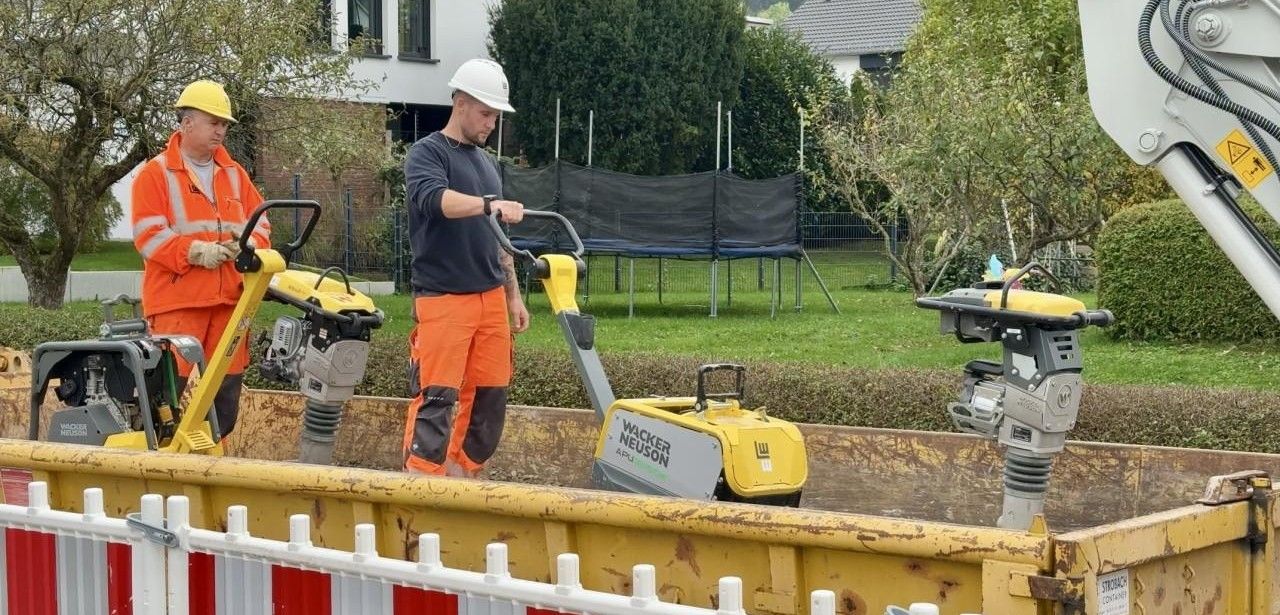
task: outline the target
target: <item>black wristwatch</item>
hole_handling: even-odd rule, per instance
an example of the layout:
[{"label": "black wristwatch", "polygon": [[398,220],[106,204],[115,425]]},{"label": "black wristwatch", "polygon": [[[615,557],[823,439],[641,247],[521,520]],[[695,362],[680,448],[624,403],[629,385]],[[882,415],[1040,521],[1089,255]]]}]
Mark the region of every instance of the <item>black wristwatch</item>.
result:
[{"label": "black wristwatch", "polygon": [[490,194],[491,195],[485,195],[482,197],[483,201],[483,214],[486,216],[490,216],[492,213],[491,205],[492,201],[496,200],[498,196]]}]

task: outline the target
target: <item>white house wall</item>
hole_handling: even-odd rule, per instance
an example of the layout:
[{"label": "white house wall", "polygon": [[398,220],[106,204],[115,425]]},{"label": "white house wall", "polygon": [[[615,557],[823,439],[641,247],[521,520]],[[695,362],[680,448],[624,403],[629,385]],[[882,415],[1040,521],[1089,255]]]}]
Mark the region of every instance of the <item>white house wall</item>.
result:
[{"label": "white house wall", "polygon": [[841,56],[832,56],[828,58],[833,64],[838,75],[846,84],[850,83],[854,74],[861,70],[859,64],[860,56],[854,55],[845,55]]},{"label": "white house wall", "polygon": [[[374,81],[379,85],[367,95],[356,98],[362,102],[399,103],[441,105],[450,105],[450,90],[446,85],[453,72],[468,59],[487,56],[487,41],[489,33],[488,10],[493,0],[435,0],[431,1],[432,57],[440,62],[434,63],[401,59],[396,55],[399,48],[398,17],[399,3],[395,0],[383,0],[383,50],[390,58],[363,58],[352,68],[355,77]],[[347,20],[347,2],[339,0],[334,3],[335,47],[344,46]]]}]

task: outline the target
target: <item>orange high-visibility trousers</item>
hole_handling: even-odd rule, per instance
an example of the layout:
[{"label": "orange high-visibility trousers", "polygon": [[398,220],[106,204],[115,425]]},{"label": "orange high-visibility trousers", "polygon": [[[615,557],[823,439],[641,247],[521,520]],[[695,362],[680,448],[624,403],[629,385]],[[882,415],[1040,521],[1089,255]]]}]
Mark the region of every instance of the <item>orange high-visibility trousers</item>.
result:
[{"label": "orange high-visibility trousers", "polygon": [[[415,327],[410,337],[410,374],[412,399],[408,408],[403,440],[404,470],[439,475],[475,476],[496,450],[504,428],[507,390],[512,374],[512,340],[504,290],[499,287],[482,293],[420,296],[414,299]],[[458,412],[451,420],[455,404]]]},{"label": "orange high-visibility trousers", "polygon": [[[152,334],[178,334],[191,336],[199,340],[204,352],[206,367],[210,362],[234,309],[235,305],[217,305],[204,308],[190,308],[168,311],[149,317]],[[244,372],[248,363],[247,334],[233,353],[231,363],[214,399],[214,409],[220,435],[224,438],[234,430],[238,415],[238,408]],[[184,388],[194,366],[175,353],[180,379],[179,390]]]}]

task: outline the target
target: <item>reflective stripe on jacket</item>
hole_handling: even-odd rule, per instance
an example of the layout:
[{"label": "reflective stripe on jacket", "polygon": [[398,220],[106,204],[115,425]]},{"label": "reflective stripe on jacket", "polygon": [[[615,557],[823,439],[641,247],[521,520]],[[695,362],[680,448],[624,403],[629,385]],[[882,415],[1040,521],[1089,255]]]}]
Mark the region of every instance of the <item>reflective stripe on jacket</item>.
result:
[{"label": "reflective stripe on jacket", "polygon": [[[237,303],[243,283],[232,261],[223,262],[216,270],[191,265],[186,258],[191,245],[196,240],[219,242],[239,238],[251,213],[263,200],[243,168],[232,159],[224,147],[215,149],[212,199],[205,194],[194,174],[187,168],[180,151],[181,135],[175,131],[164,152],[144,164],[133,185],[131,207],[135,247],[145,260],[141,296],[146,317],[178,309]],[[252,231],[250,244],[260,247],[269,247],[270,224],[264,215]]]}]

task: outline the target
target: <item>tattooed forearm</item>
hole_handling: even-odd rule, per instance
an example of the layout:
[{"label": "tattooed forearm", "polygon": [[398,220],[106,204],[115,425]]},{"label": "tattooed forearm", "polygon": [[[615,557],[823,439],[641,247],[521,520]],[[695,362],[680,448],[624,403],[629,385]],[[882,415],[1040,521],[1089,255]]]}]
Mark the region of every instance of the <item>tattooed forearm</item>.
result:
[{"label": "tattooed forearm", "polygon": [[519,286],[514,264],[514,258],[509,253],[501,252],[500,261],[504,274],[504,279],[503,286],[507,299],[519,298]]}]

